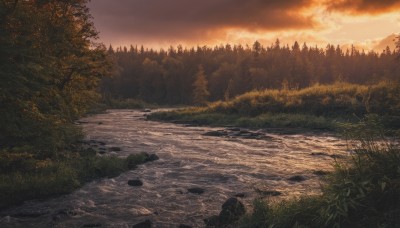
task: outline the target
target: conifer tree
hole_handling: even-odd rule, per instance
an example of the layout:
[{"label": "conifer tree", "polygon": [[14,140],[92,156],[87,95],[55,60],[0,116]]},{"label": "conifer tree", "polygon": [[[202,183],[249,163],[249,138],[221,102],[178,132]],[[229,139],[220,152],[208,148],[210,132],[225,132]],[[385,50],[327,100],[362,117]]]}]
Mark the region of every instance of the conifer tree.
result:
[{"label": "conifer tree", "polygon": [[199,105],[203,105],[207,102],[207,98],[208,98],[210,94],[208,90],[208,82],[205,75],[204,69],[202,65],[200,65],[198,69],[198,71],[195,78],[197,78],[196,79],[193,85],[194,86],[193,95],[193,100],[195,104]]}]

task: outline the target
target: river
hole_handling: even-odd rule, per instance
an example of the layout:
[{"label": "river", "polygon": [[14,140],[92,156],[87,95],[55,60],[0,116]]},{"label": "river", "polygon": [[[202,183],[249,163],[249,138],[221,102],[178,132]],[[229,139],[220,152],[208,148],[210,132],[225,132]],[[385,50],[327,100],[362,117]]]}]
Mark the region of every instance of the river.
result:
[{"label": "river", "polygon": [[[345,142],[331,134],[318,132],[284,134],[284,132],[268,130],[250,130],[261,136],[257,138],[234,136],[238,129],[230,129],[228,136],[219,137],[203,135],[204,133],[224,129],[220,128],[200,127],[147,121],[142,112],[130,110],[110,110],[105,113],[83,118],[81,122],[88,139],[106,143],[106,147],[120,147],[122,151],[106,153],[121,156],[143,152],[154,153],[161,157],[157,161],[141,165],[136,169],[122,174],[116,178],[99,180],[88,183],[71,194],[42,201],[29,201],[19,206],[0,212],[0,227],[81,227],[85,226],[118,227],[128,227],[148,219],[153,222],[154,227],[178,227],[179,223],[196,227],[204,227],[203,219],[219,213],[222,204],[229,198],[239,194],[245,197],[239,198],[250,211],[253,200],[266,197],[275,200],[309,194],[319,194],[322,177],[316,171],[331,171],[336,157],[348,156]],[[140,187],[128,186],[127,181],[139,178],[144,184]],[[204,189],[204,194],[189,193],[188,188],[197,187]],[[294,176],[300,176],[301,181],[289,180]],[[265,196],[272,192],[282,194],[278,196]]]}]

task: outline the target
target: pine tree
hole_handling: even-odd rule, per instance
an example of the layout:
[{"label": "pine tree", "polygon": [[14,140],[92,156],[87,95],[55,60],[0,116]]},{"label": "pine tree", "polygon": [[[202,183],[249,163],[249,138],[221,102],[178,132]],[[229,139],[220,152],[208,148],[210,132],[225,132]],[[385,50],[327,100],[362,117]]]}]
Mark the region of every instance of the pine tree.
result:
[{"label": "pine tree", "polygon": [[193,95],[193,100],[195,104],[202,105],[206,104],[208,98],[210,94],[208,90],[208,82],[205,75],[204,69],[202,65],[200,65],[198,71],[196,75],[196,79],[193,85],[194,86]]}]

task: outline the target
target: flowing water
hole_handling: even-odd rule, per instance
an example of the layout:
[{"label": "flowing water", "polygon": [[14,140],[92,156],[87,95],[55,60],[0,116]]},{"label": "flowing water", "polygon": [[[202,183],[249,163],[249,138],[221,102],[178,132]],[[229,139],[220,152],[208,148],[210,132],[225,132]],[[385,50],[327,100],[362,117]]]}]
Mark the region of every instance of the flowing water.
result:
[{"label": "flowing water", "polygon": [[[104,114],[100,114],[81,119],[88,139],[106,143],[106,147],[121,147],[121,151],[111,153],[121,156],[143,152],[156,153],[161,159],[140,166],[136,169],[122,174],[116,178],[97,180],[85,185],[71,194],[42,201],[29,201],[20,206],[0,212],[0,227],[128,227],[148,219],[152,221],[154,227],[178,227],[180,223],[195,227],[204,227],[203,219],[219,213],[221,206],[227,199],[240,193],[245,196],[239,199],[250,209],[254,199],[265,197],[270,190],[280,192],[281,196],[267,196],[272,199],[288,198],[305,194],[318,194],[322,178],[314,173],[319,170],[330,171],[335,158],[348,155],[344,141],[326,133],[299,133],[285,134],[265,129],[256,132],[261,138],[242,137],[232,134],[222,137],[204,136],[206,132],[218,130],[222,128],[199,127],[147,121],[141,112],[129,110],[112,110]],[[144,184],[140,187],[128,186],[127,181],[140,178]],[[189,193],[188,188],[199,187],[206,191],[202,194]],[[288,179],[299,174],[305,181],[292,181]]]}]

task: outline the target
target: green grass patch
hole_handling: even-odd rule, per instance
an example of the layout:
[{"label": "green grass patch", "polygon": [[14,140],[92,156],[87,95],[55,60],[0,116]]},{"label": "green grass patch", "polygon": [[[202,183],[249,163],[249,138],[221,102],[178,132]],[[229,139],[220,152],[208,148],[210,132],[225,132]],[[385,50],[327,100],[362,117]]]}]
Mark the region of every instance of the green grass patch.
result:
[{"label": "green grass patch", "polygon": [[112,156],[108,157],[104,156],[103,157],[97,156],[88,150],[82,150],[78,152],[65,152],[52,159],[41,159],[36,157],[32,154],[1,151],[0,154],[0,208],[3,208],[20,203],[26,200],[50,197],[69,193],[80,187],[85,183],[92,180],[100,178],[110,178],[115,177],[126,171],[133,169],[138,165],[148,161],[149,155],[144,153],[140,154],[130,155],[125,158]]},{"label": "green grass patch", "polygon": [[238,127],[261,128],[304,128],[316,130],[324,130],[335,131],[339,130],[341,125],[353,121],[354,117],[336,119],[327,117],[303,114],[273,113],[265,113],[255,116],[244,116],[236,114],[212,113],[201,111],[201,109],[191,108],[193,109],[186,109],[168,112],[160,112],[152,113],[147,119],[154,120],[181,123],[188,123],[201,125],[220,126],[233,126]]}]

